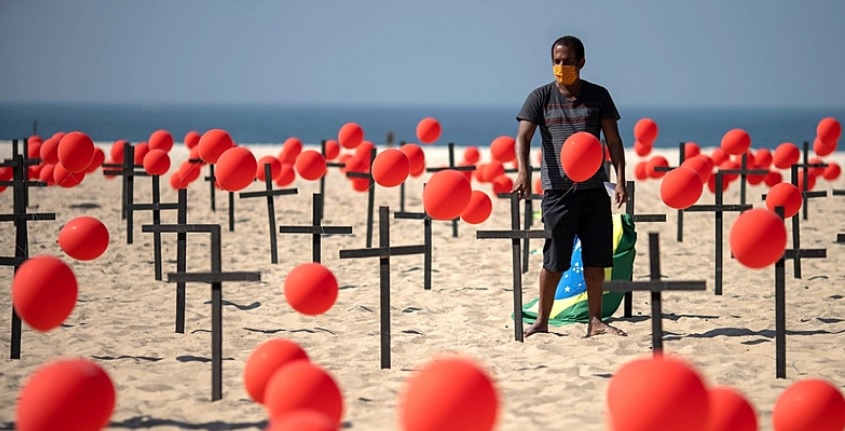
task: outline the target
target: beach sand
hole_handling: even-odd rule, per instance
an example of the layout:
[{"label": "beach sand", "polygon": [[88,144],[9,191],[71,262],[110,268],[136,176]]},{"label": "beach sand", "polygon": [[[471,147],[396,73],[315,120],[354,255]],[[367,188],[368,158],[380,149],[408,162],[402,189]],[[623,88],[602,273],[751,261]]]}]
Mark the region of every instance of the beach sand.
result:
[{"label": "beach sand", "polygon": [[[223,284],[223,400],[211,403],[211,324],[210,289],[207,284],[188,283],[185,334],[174,332],[175,284],[154,280],[152,235],[140,230],[153,219],[148,212],[135,213],[134,244],[126,244],[126,224],[120,217],[121,181],[92,173],[76,188],[51,187],[31,190],[29,211],[56,213],[56,221],[29,222],[29,255],[56,254],[72,267],[79,283],[79,299],[71,315],[61,327],[43,334],[24,325],[21,360],[9,360],[12,268],[0,267],[0,429],[13,429],[18,392],[30,374],[43,364],[59,358],[90,357],[107,371],[117,390],[117,403],[108,429],[261,430],[269,421],[265,409],[250,399],[241,380],[245,361],[260,343],[277,337],[299,342],[311,359],[334,376],[344,398],[343,429],[396,430],[400,396],[412,371],[441,355],[458,355],[478,361],[494,380],[501,402],[496,430],[605,430],[607,388],[614,372],[629,361],[652,354],[650,295],[635,293],[632,318],[622,318],[621,306],[611,323],[630,335],[584,338],[585,324],[567,325],[516,343],[512,322],[513,286],[510,240],[476,240],[476,230],[510,229],[509,203],[495,198],[492,217],[478,226],[461,223],[455,239],[449,222],[433,221],[433,288],[423,291],[423,255],[391,257],[392,368],[379,368],[379,267],[377,259],[339,259],[339,250],[366,247],[367,194],[354,191],[335,167],[327,175],[324,225],[353,227],[353,235],[327,236],[322,240],[322,263],[333,271],[341,287],[337,301],[327,313],[315,317],[298,314],[286,303],[283,293],[284,278],[294,267],[311,259],[311,237],[304,235],[278,235],[279,264],[271,264],[266,199],[235,199],[235,232],[228,231],[228,194],[217,191],[217,211],[211,211],[208,182],[197,181],[189,187],[189,223],[221,224],[223,271],[260,271],[261,282],[230,282]],[[845,274],[840,268],[845,246],[836,243],[836,233],[845,232],[845,199],[836,195],[810,200],[808,221],[801,220],[801,247],[827,249],[827,258],[802,260],[803,278],[795,279],[791,262],[786,263],[787,379],[775,378],[774,269],[750,270],[730,258],[728,235],[737,213],[724,214],[724,294],[714,295],[714,215],[707,213],[686,213],[683,242],[676,241],[677,215],[659,197],[659,180],[637,182],[636,212],[667,214],[667,223],[639,223],[634,280],[648,279],[648,232],[660,233],[662,275],[665,280],[705,280],[707,291],[663,293],[665,354],[680,356],[695,366],[708,386],[727,385],[739,390],[755,406],[761,430],[770,430],[772,410],[779,395],[793,382],[810,377],[826,379],[841,388],[845,385]],[[81,215],[97,217],[110,229],[110,246],[103,256],[91,262],[76,261],[63,253],[55,240],[63,224]],[[298,179],[296,195],[275,198],[277,225],[310,225],[312,194],[319,192],[319,183]],[[422,221],[391,220],[390,235],[392,245],[422,245]],[[523,302],[536,298],[542,243],[532,240],[528,272],[522,277]],[[210,252],[208,239],[188,239],[188,271],[208,271]],[[426,176],[407,181],[406,211],[422,211],[421,189]],[[165,274],[175,272],[176,236],[165,234],[162,239]],[[399,211],[399,189],[377,188],[374,204]],[[0,256],[13,255],[15,234],[11,223],[4,223],[0,237]],[[151,202],[150,179],[136,180],[135,202]],[[429,168],[446,162],[445,148],[426,147]],[[747,202],[761,208],[766,186],[749,186]],[[815,190],[845,189],[842,178],[831,183],[820,179]],[[176,192],[162,180],[162,202],[176,202]],[[12,212],[11,189],[0,194],[3,213]],[[731,184],[724,202],[739,203],[739,184]],[[174,169],[187,155],[180,143],[172,151]],[[280,147],[254,147],[255,155],[278,154]],[[627,153],[629,180],[640,156]],[[176,223],[174,212],[163,211],[162,223]],[[676,161],[678,150],[654,150]],[[713,195],[705,190],[699,203],[713,203]],[[473,187],[491,193],[491,185],[474,182]],[[4,159],[11,155],[10,145],[2,145]],[[243,191],[262,190],[256,182]],[[374,227],[373,244],[378,244],[378,227]],[[843,163],[841,152],[830,159]]]}]

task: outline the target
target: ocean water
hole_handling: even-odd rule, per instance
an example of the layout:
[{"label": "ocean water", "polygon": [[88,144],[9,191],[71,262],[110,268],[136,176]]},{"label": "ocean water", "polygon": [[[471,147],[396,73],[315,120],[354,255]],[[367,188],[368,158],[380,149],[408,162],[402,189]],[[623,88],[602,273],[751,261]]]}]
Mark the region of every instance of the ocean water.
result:
[{"label": "ocean water", "polygon": [[[80,130],[88,134],[96,141],[112,141],[125,138],[133,142],[145,141],[157,129],[169,130],[178,142],[191,130],[202,132],[214,128],[224,128],[238,143],[277,145],[294,136],[309,144],[318,144],[321,140],[336,138],[338,129],[347,122],[356,122],[365,130],[365,138],[378,145],[385,144],[389,132],[393,133],[396,143],[403,141],[418,142],[415,133],[417,123],[424,117],[435,117],[442,125],[442,135],[433,145],[486,146],[496,137],[504,135],[514,136],[517,128],[515,116],[521,105],[472,107],[378,106],[230,106],[150,105],[29,104],[0,104],[0,140],[18,139],[30,135],[34,130],[44,138],[58,131]],[[743,128],[751,135],[753,148],[774,148],[782,142],[813,142],[819,120],[829,116],[845,122],[845,108],[805,108],[783,109],[748,108],[643,108],[620,106],[620,133],[627,149],[634,144],[633,129],[636,121],[644,117],[652,118],[659,126],[659,135],[654,145],[658,148],[677,148],[680,142],[693,141],[704,147],[718,147],[723,135],[730,129]],[[531,145],[539,146],[539,132]]]}]

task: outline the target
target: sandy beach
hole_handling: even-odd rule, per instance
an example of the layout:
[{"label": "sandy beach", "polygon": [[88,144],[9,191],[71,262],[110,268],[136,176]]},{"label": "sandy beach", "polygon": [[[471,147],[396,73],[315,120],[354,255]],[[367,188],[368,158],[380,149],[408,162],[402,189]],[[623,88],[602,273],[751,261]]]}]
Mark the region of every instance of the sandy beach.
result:
[{"label": "sandy beach", "polygon": [[[235,199],[235,230],[228,231],[228,194],[217,190],[216,212],[211,210],[208,182],[196,181],[188,188],[188,223],[221,224],[223,271],[259,271],[261,282],[230,282],[223,284],[223,400],[211,402],[211,324],[210,289],[207,284],[189,283],[184,334],[174,332],[175,284],[154,280],[152,235],[140,230],[153,219],[148,212],[135,213],[134,244],[127,244],[126,225],[120,214],[121,181],[95,172],[74,188],[47,187],[31,190],[29,211],[56,214],[56,221],[29,222],[29,256],[47,254],[60,257],[72,267],[79,283],[79,301],[62,327],[43,334],[24,325],[20,360],[9,360],[12,268],[0,267],[0,429],[14,429],[17,395],[30,373],[54,359],[82,357],[94,360],[107,371],[117,390],[117,403],[108,429],[199,430],[262,430],[268,423],[267,411],[248,396],[241,379],[245,362],[255,347],[271,338],[285,338],[301,344],[311,359],[333,375],[344,396],[343,430],[396,430],[401,390],[415,369],[442,355],[458,355],[478,361],[494,380],[501,402],[496,430],[605,430],[607,387],[613,373],[627,362],[652,354],[650,295],[635,293],[632,318],[623,318],[621,306],[611,323],[628,333],[628,337],[604,336],[584,338],[585,324],[566,325],[516,343],[511,316],[513,292],[510,240],[476,240],[476,231],[510,229],[509,202],[495,198],[492,216],[480,225],[460,224],[456,238],[449,222],[433,221],[433,289],[424,291],[422,255],[391,257],[392,364],[388,370],[379,368],[379,267],[377,259],[339,259],[339,250],[365,248],[368,194],[355,191],[335,167],[326,176],[325,226],[352,226],[354,234],[326,236],[322,242],[322,263],[333,271],[341,287],[336,304],[322,316],[301,316],[286,303],[282,288],[288,272],[311,259],[310,235],[277,235],[279,263],[271,264],[266,199]],[[727,385],[743,393],[756,409],[761,430],[772,430],[771,418],[776,399],[792,382],[813,377],[845,387],[845,275],[841,268],[845,246],[836,242],[837,233],[845,233],[845,197],[829,196],[810,200],[808,220],[801,220],[801,247],[826,249],[827,258],[802,260],[802,279],[795,279],[791,261],[786,265],[787,319],[787,379],[775,377],[774,268],[751,270],[731,259],[727,238],[737,213],[724,213],[724,292],[714,295],[714,215],[707,213],[685,213],[683,242],[677,242],[677,212],[661,203],[658,180],[637,181],[636,212],[667,214],[667,223],[639,223],[634,280],[648,279],[648,233],[659,232],[664,280],[705,280],[707,291],[663,293],[664,351],[693,363],[709,386]],[[55,240],[63,224],[83,214],[100,219],[110,230],[110,244],[103,257],[87,262],[76,261],[63,253]],[[319,182],[296,179],[297,194],[275,198],[277,225],[310,225],[312,194],[319,192]],[[390,237],[392,245],[422,245],[424,224],[416,220],[390,220]],[[524,303],[536,298],[542,241],[532,240],[528,272],[522,278]],[[207,271],[210,253],[207,239],[188,239],[188,271]],[[430,173],[406,181],[406,211],[422,211],[422,186]],[[399,188],[376,187],[374,204],[399,211]],[[175,271],[176,236],[164,234],[162,242],[165,275]],[[0,256],[13,256],[15,236],[11,222],[0,224]],[[448,158],[444,147],[425,147],[428,167],[444,166]],[[763,209],[766,185],[748,186],[747,203]],[[150,179],[136,180],[135,202],[151,202]],[[815,190],[845,189],[845,178],[829,182],[819,178]],[[161,202],[176,202],[177,192],[162,180]],[[1,213],[11,213],[12,194],[10,188],[0,194]],[[739,203],[739,185],[733,182],[725,194],[725,203]],[[174,168],[188,156],[181,142],[171,152]],[[277,155],[281,146],[252,146],[255,155]],[[634,180],[633,166],[643,158],[628,150],[628,180]],[[174,212],[163,211],[162,223],[176,223]],[[473,182],[473,188],[492,194],[492,185]],[[654,150],[676,162],[677,150]],[[713,194],[705,190],[699,203],[713,203]],[[11,145],[2,143],[2,159],[11,156]],[[824,159],[845,162],[842,152]],[[259,191],[263,185],[254,183],[243,191]],[[483,161],[490,158],[489,150],[482,147]],[[376,225],[372,243],[379,244]]]}]

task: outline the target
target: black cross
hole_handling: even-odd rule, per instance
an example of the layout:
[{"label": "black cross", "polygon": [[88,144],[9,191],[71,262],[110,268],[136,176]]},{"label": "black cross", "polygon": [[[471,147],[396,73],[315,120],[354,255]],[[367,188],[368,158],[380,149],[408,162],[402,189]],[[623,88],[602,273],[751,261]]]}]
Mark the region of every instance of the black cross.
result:
[{"label": "black cross", "polygon": [[[626,184],[628,199],[626,203],[626,213],[630,215],[634,223],[645,222],[666,222],[666,214],[635,214],[635,191],[636,189],[634,181],[627,181]],[[633,295],[632,291],[625,291],[624,296],[624,300],[623,313],[624,317],[628,318],[632,317],[632,309]],[[679,223],[683,221],[679,213]]]},{"label": "black cross", "polygon": [[[134,177],[146,175],[144,171],[136,171],[136,168],[142,167],[134,165],[134,146],[127,141],[123,147],[123,159],[121,163],[105,163],[102,165],[103,169],[103,174],[107,176],[121,176],[121,218],[126,219],[128,215],[128,207],[134,199]],[[132,234],[131,229],[128,229],[127,243],[132,244]]]},{"label": "black cross", "polygon": [[340,250],[340,258],[355,258],[378,257],[380,261],[380,337],[381,369],[389,369],[391,365],[390,338],[390,256],[417,254],[425,252],[423,245],[400,246],[390,247],[389,228],[389,208],[383,205],[379,210],[379,248],[373,248]]},{"label": "black cross", "polygon": [[[130,203],[128,209],[130,214],[135,211],[152,210],[153,225],[159,225],[161,222],[160,210],[178,210],[178,203],[160,203],[160,176],[156,175],[152,175],[152,203]],[[155,280],[162,280],[161,232],[153,232],[154,238],[154,254]],[[128,230],[132,230],[131,221],[132,217],[127,218]]]},{"label": "black cross", "polygon": [[212,402],[222,399],[222,283],[234,281],[260,281],[260,272],[223,272],[221,266],[221,255],[220,224],[200,224],[198,225],[161,225],[157,227],[163,232],[208,233],[211,237],[211,272],[204,272],[188,273],[184,272],[168,273],[168,282],[174,283],[201,282],[211,284],[212,330]]},{"label": "black cross", "polygon": [[[325,197],[325,179],[328,173],[328,168],[332,167],[339,168],[343,168],[347,165],[344,163],[334,162],[330,162],[326,159],[326,164],[327,168],[326,173],[320,177],[319,192],[321,196]],[[325,139],[321,141],[321,153],[325,159],[326,157],[326,141]],[[322,221],[324,214],[321,212],[319,216],[321,221]]]},{"label": "black cross", "polygon": [[[22,138],[22,151],[19,151],[17,138],[12,140],[12,154],[13,158],[19,154],[20,154],[24,157],[23,164],[28,167],[29,166],[41,164],[41,159],[37,157],[33,158],[28,158],[28,138]],[[44,187],[37,182],[28,182],[26,187],[23,190],[24,200],[27,207],[29,206],[29,187]]]},{"label": "black cross", "polygon": [[522,307],[522,272],[520,269],[520,239],[531,238],[551,238],[551,232],[546,230],[520,230],[519,198],[516,193],[512,193],[510,202],[511,214],[511,230],[496,230],[476,231],[476,239],[511,239],[512,243],[513,277],[514,296],[513,300],[514,310],[514,332],[516,341],[522,342],[524,338],[523,330]]},{"label": "black cross", "polygon": [[259,197],[266,197],[270,231],[269,230],[271,254],[271,263],[278,264],[278,258],[276,232],[276,223],[274,197],[277,196],[298,194],[298,189],[273,189],[272,168],[269,163],[264,165],[265,179],[265,190],[257,192],[242,192],[238,195],[241,199]]},{"label": "black cross", "polygon": [[315,263],[321,263],[321,239],[323,235],[341,235],[352,234],[352,226],[323,226],[321,223],[321,216],[323,213],[323,199],[321,194],[316,193],[312,195],[312,225],[308,226],[279,226],[279,233],[284,234],[308,234],[312,235],[312,261]]},{"label": "black cross", "polygon": [[432,220],[430,216],[424,212],[409,212],[401,211],[393,213],[396,219],[423,220],[424,228],[424,290],[431,290],[432,272]]},{"label": "black cross", "polygon": [[[530,194],[529,196],[525,197],[523,225],[524,230],[530,230],[533,224],[533,207],[532,202],[535,200],[543,200],[543,194]],[[523,239],[522,254],[522,273],[527,273],[529,269],[530,239],[526,237]],[[510,199],[512,193],[499,193],[496,197],[503,199]],[[529,168],[529,184],[531,184],[531,168]]]},{"label": "black cross", "polygon": [[609,280],[604,283],[604,290],[617,292],[644,291],[651,292],[652,333],[653,355],[658,356],[662,355],[663,348],[662,309],[662,291],[702,291],[706,289],[706,281],[661,281],[660,266],[659,237],[658,233],[649,233],[650,281],[643,281]]},{"label": "black cross", "polygon": [[[208,164],[209,168],[209,175],[203,178],[210,183],[210,203],[212,212],[216,212],[216,200],[215,196],[216,190],[216,177],[214,171],[214,164]],[[228,192],[228,229],[230,232],[234,232],[235,224],[234,222],[235,218],[234,214],[235,208],[234,192]]]},{"label": "black cross", "polygon": [[374,216],[374,203],[375,199],[374,195],[375,189],[375,182],[372,173],[372,167],[376,154],[375,148],[373,148],[370,153],[369,168],[367,172],[346,171],[346,176],[352,178],[360,178],[367,179],[368,183],[368,199],[367,216],[366,239],[366,248],[371,248],[372,244],[372,239]]},{"label": "black cross", "polygon": [[[456,166],[454,150],[454,143],[449,141],[448,146],[448,151],[449,165],[446,167],[426,168],[426,172],[436,172],[449,169],[459,171],[474,171],[476,166]],[[456,238],[458,235],[458,218],[452,219],[452,236]]]},{"label": "black cross", "polygon": [[804,220],[808,220],[808,204],[810,198],[821,197],[827,196],[825,191],[813,192],[808,190],[809,176],[809,168],[826,167],[829,165],[825,163],[809,163],[809,141],[803,141],[803,162],[791,166],[792,184],[797,185],[798,178],[797,169],[801,169],[801,174],[803,178],[802,191],[801,189],[803,199],[802,206],[802,216]]},{"label": "black cross", "polygon": [[[655,171],[663,172],[667,172],[672,170],[680,166],[684,163],[685,159],[685,142],[679,142],[679,158],[678,165],[674,167],[670,166],[666,167],[658,166],[655,167]],[[683,210],[677,210],[677,241],[682,243],[683,239]],[[626,308],[628,304],[627,298],[630,292],[626,292]],[[626,313],[626,317],[629,317]],[[664,219],[665,222],[665,216]]]},{"label": "black cross", "polygon": [[[17,153],[12,159],[4,161],[0,167],[13,167],[13,181],[0,181],[0,186],[11,186],[13,191],[13,214],[0,214],[0,222],[14,222],[16,234],[15,245],[15,253],[13,257],[0,257],[0,266],[12,266],[15,273],[29,256],[28,249],[28,236],[27,221],[42,221],[55,220],[55,213],[26,213],[27,204],[25,191],[31,186],[47,186],[44,182],[31,181],[27,179],[27,166],[23,155]],[[10,354],[10,359],[20,359],[22,327],[21,320],[13,305],[12,312]]]}]

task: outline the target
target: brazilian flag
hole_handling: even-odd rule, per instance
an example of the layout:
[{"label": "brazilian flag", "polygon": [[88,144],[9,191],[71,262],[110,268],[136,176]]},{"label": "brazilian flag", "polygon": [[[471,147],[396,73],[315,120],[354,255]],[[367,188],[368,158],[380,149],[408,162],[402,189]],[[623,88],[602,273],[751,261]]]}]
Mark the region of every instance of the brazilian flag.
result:
[{"label": "brazilian flag", "polygon": [[[570,269],[564,272],[557,287],[554,301],[549,321],[549,325],[560,326],[566,324],[588,322],[588,307],[586,285],[583,273],[583,268],[580,239],[576,237],[573,250]],[[637,239],[637,235],[631,215],[624,213],[613,214],[614,249],[613,268],[606,268],[605,279],[618,280],[632,280],[633,264],[636,253],[635,246]],[[602,303],[602,318],[607,319],[615,313],[624,297],[624,292],[604,292]],[[523,306],[523,320],[530,324],[536,320],[539,310],[538,297]]]}]

